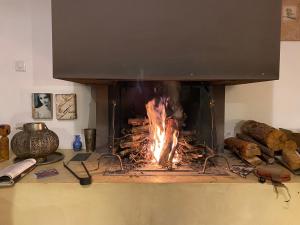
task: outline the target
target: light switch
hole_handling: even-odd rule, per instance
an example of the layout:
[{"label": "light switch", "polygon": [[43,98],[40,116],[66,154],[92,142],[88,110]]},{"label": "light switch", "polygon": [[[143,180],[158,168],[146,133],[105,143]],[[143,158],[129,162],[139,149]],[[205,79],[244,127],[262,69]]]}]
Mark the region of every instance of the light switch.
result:
[{"label": "light switch", "polygon": [[16,61],[15,62],[15,71],[18,72],[26,72],[26,65],[24,61],[20,60]]}]

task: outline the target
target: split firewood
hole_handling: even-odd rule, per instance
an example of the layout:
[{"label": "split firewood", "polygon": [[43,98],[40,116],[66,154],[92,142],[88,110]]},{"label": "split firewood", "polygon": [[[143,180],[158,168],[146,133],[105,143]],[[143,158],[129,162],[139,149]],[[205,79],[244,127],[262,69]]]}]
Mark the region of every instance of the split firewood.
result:
[{"label": "split firewood", "polygon": [[134,126],[141,126],[145,125],[149,123],[148,119],[142,118],[131,118],[129,119],[128,120],[128,124]]},{"label": "split firewood", "polygon": [[264,153],[263,153],[258,157],[260,158],[268,164],[273,164],[275,162],[275,158],[268,155]]},{"label": "split firewood", "polygon": [[262,164],[263,162],[259,157],[255,156],[255,157],[248,158],[244,157],[246,158],[242,158],[250,164],[254,166],[257,166]]},{"label": "split firewood", "polygon": [[238,132],[237,137],[245,141],[251,142],[252,143],[257,144],[261,151],[262,152],[267,155],[271,157],[274,157],[274,151],[270,149],[262,144],[258,142],[251,137],[245,134],[239,133]]},{"label": "split firewood", "polygon": [[148,134],[140,133],[142,134],[137,134],[130,136],[130,138],[129,139],[134,142],[138,141],[142,141],[142,140],[146,139],[149,134]]},{"label": "split firewood", "polygon": [[132,149],[131,148],[123,150],[118,153],[122,158],[128,155],[133,152],[136,152],[138,150],[136,149]]},{"label": "split firewood", "polygon": [[294,151],[283,151],[282,154],[282,158],[284,162],[286,162],[291,169],[294,170],[300,169],[300,156],[298,152],[296,151],[292,152]]},{"label": "split firewood", "polygon": [[282,150],[284,151],[295,152],[297,150],[297,146],[296,142],[292,141],[294,140],[289,140],[287,141],[286,141],[284,146]]},{"label": "split firewood", "polygon": [[268,125],[263,123],[258,122],[251,120],[249,120],[244,123],[241,127],[241,131],[245,134],[246,134],[250,136],[261,143],[265,145],[269,148],[274,151],[278,151],[283,149],[285,143],[288,139],[287,135],[283,132]]},{"label": "split firewood", "polygon": [[187,149],[192,150],[194,147],[185,141],[182,141],[182,140],[177,143],[182,146],[183,146]]},{"label": "split firewood", "polygon": [[201,152],[202,153],[205,151],[203,150],[205,149],[201,148],[193,147],[195,148],[188,150],[190,149],[184,150],[182,151],[187,154],[192,153],[196,153]]},{"label": "split firewood", "polygon": [[258,155],[261,155],[261,152],[259,148],[256,144],[239,139],[240,138],[231,137],[224,140],[226,148],[230,149],[231,150],[238,151],[239,154],[244,158],[249,158],[254,157]]},{"label": "split firewood", "polygon": [[183,158],[183,160],[187,162],[192,161],[196,161],[203,158],[204,156],[200,154],[187,154],[189,155],[185,155]]},{"label": "split firewood", "polygon": [[178,125],[176,120],[174,119],[168,119],[166,123],[166,132],[165,139],[166,139],[160,155],[159,163],[160,165],[165,167],[169,165],[168,161],[169,162],[172,162],[174,155],[173,153],[173,158],[171,152],[173,149],[173,134],[174,136],[175,132],[178,132]]},{"label": "split firewood", "polygon": [[188,136],[192,136],[196,134],[196,130],[189,131],[188,129],[188,131],[184,130],[186,131],[181,131],[180,134],[180,136],[184,137]]},{"label": "split firewood", "polygon": [[292,140],[296,143],[298,148],[300,147],[300,133],[296,133],[291,131],[292,130],[282,129],[284,128],[279,128],[279,130],[280,130],[286,134],[290,140]]},{"label": "split firewood", "polygon": [[138,148],[140,146],[140,142],[120,142],[120,148],[124,149],[127,148]]},{"label": "split firewood", "polygon": [[145,125],[141,126],[138,126],[132,127],[131,132],[134,134],[140,133],[149,132],[149,125]]}]

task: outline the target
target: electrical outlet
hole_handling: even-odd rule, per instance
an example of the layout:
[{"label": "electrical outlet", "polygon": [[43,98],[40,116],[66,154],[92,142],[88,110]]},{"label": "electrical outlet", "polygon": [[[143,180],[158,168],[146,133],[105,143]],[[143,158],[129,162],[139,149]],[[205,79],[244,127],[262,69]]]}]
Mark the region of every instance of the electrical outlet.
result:
[{"label": "electrical outlet", "polygon": [[26,65],[24,61],[20,60],[16,61],[15,62],[15,71],[18,72],[26,72]]}]

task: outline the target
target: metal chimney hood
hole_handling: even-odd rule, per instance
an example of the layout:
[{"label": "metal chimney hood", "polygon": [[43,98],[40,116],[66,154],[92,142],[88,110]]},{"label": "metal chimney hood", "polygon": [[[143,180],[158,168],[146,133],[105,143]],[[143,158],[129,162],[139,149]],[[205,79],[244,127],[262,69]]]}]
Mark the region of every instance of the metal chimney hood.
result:
[{"label": "metal chimney hood", "polygon": [[173,80],[184,81],[208,81],[212,83],[233,84],[279,79],[280,34],[281,0],[275,0],[145,0],[88,0],[84,1],[62,0],[52,0],[53,52],[53,70],[54,78],[69,80],[84,83],[96,83],[115,80],[126,81],[140,80],[149,81]]}]

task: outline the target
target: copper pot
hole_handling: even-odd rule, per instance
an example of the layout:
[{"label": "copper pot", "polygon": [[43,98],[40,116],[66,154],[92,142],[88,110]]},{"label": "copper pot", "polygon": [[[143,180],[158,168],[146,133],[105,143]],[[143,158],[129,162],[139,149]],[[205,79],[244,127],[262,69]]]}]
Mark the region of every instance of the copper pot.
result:
[{"label": "copper pot", "polygon": [[57,135],[52,131],[48,129],[45,123],[40,122],[38,123],[27,123],[23,125],[22,131],[21,131],[14,135],[11,142],[11,146],[12,150],[17,157],[21,159],[30,158],[34,158],[40,160],[38,161],[43,161],[48,155],[54,152],[58,149],[59,143],[59,139]]}]

